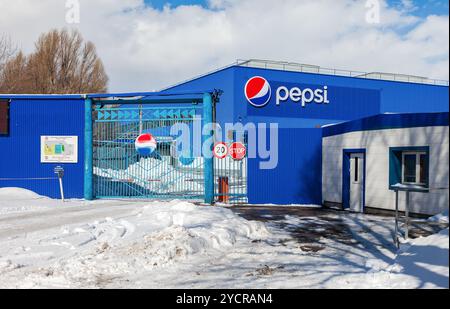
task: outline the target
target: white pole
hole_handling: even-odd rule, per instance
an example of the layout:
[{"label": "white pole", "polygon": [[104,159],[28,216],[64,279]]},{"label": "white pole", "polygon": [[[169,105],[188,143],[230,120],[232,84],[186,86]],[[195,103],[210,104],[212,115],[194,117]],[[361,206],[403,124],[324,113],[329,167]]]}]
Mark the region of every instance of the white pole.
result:
[{"label": "white pole", "polygon": [[64,193],[62,179],[62,177],[58,177],[59,179],[60,190],[62,202],[65,202]]}]

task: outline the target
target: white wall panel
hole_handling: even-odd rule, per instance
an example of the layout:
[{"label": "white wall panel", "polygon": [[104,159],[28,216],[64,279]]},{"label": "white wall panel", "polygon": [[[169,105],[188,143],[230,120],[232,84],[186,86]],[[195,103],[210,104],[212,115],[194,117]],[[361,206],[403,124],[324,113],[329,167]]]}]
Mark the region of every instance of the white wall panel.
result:
[{"label": "white wall panel", "polygon": [[[354,132],[323,138],[323,201],[342,203],[342,171],[343,149],[366,149],[366,206],[376,208],[393,210],[395,206],[395,193],[389,190],[389,147],[416,147],[430,146],[430,193],[426,194],[416,193],[411,194],[411,206],[413,212],[427,214],[436,214],[448,209],[449,197],[449,127],[429,127],[394,129]],[[400,193],[400,208],[404,210],[405,204],[404,194]]]}]

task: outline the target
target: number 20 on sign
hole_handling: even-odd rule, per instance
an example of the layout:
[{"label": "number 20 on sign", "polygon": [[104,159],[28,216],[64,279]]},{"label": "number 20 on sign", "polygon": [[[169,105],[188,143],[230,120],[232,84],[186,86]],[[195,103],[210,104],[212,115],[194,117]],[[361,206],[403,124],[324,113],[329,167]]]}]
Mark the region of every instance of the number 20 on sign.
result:
[{"label": "number 20 on sign", "polygon": [[229,151],[228,147],[225,143],[221,142],[220,143],[216,143],[214,147],[214,156],[219,159],[223,159],[227,157]]}]

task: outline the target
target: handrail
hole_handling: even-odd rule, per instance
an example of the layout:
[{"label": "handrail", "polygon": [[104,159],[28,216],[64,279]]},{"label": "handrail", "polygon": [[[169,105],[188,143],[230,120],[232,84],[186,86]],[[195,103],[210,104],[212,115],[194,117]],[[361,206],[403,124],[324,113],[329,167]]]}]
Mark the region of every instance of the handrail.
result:
[{"label": "handrail", "polygon": [[449,80],[430,79],[425,77],[394,73],[372,72],[368,72],[331,68],[327,68],[314,65],[289,62],[254,59],[245,60],[239,59],[233,63],[194,77],[169,86],[162,89],[159,91],[166,91],[175,87],[186,83],[209,75],[235,66],[244,67],[279,70],[290,72],[296,72],[328,75],[335,76],[358,78],[399,82],[403,82],[419,84],[424,84],[440,86],[449,86]]},{"label": "handrail", "polygon": [[403,74],[382,72],[368,72],[348,70],[343,69],[327,68],[314,65],[305,64],[288,62],[275,61],[267,60],[252,59],[248,60],[237,60],[237,66],[252,67],[258,68],[273,69],[277,70],[319,74],[367,79],[405,82],[421,84],[427,84],[445,86],[449,86],[449,81],[447,80],[431,79],[426,77]]}]

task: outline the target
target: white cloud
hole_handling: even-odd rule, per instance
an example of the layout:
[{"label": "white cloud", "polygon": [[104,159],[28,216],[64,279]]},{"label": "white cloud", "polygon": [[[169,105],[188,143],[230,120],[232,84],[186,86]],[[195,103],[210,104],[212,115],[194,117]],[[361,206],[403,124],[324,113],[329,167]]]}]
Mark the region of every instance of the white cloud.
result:
[{"label": "white cloud", "polygon": [[401,0],[401,3],[403,7],[403,9],[409,12],[416,11],[418,8],[415,4],[413,0]]},{"label": "white cloud", "polygon": [[[385,71],[427,76],[443,79],[449,79],[449,16],[433,16],[420,20],[401,8],[390,8],[382,0],[380,24],[369,24],[365,21],[366,11],[364,0],[281,0],[276,2],[269,0],[210,0],[210,9],[196,6],[167,7],[161,11],[145,6],[143,0],[81,0],[81,23],[77,26],[86,38],[96,43],[98,51],[104,62],[111,80],[110,89],[114,91],[153,90],[230,63],[239,58],[259,58],[317,64],[323,66],[368,71]],[[65,0],[0,0],[0,10],[2,14],[0,21],[0,32],[6,32],[28,52],[39,34],[50,29],[72,26],[65,23]]]}]

